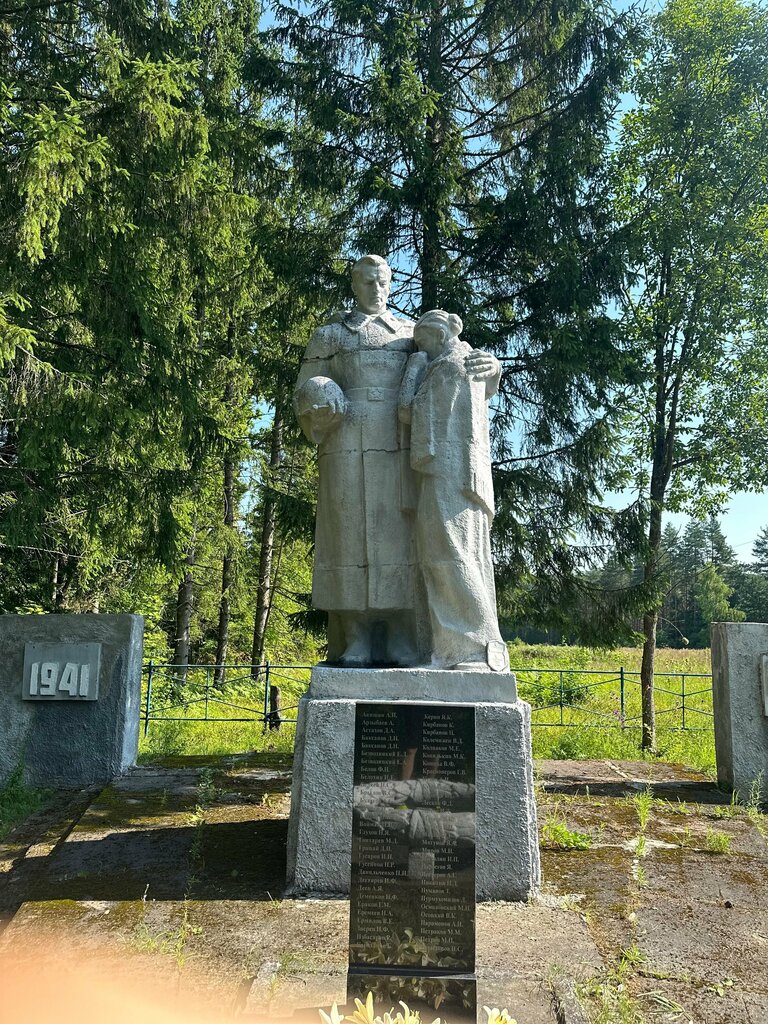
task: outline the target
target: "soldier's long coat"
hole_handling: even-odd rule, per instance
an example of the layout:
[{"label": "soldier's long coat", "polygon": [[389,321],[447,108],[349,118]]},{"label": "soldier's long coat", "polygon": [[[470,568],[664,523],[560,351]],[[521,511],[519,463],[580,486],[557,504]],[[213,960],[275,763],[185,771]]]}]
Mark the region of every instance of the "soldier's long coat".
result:
[{"label": "soldier's long coat", "polygon": [[[294,397],[295,408],[304,433],[319,444],[319,482],[312,595],[314,607],[331,611],[404,610],[414,607],[413,483],[407,428],[398,423],[398,393],[407,359],[413,351],[413,322],[386,313],[371,316],[357,310],[338,314],[315,331],[306,350]],[[324,377],[339,386],[348,404],[343,418],[325,434],[318,434],[310,403]]]}]

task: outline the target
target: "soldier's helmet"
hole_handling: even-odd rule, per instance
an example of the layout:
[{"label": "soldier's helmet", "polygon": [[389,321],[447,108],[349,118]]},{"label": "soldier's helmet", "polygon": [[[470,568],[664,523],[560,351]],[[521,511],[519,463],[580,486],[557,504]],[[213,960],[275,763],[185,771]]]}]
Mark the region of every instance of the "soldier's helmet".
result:
[{"label": "soldier's helmet", "polygon": [[296,412],[301,416],[313,410],[328,406],[333,399],[343,411],[338,416],[339,420],[346,410],[346,400],[340,387],[329,377],[319,376],[309,379],[301,389]]}]

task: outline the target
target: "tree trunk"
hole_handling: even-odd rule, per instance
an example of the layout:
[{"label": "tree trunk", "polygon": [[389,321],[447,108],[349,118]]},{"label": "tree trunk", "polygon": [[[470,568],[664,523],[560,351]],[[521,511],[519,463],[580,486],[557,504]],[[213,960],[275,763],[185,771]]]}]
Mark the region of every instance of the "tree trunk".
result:
[{"label": "tree trunk", "polygon": [[58,610],[59,590],[60,556],[61,555],[57,554],[54,557],[52,575],[51,608],[54,612]]},{"label": "tree trunk", "polygon": [[179,682],[185,682],[187,674],[186,670],[189,663],[190,641],[190,627],[193,605],[193,579],[191,570],[195,556],[194,551],[190,550],[186,558],[187,569],[178,587],[175,622],[175,635],[173,649],[173,664],[178,667],[176,675]]},{"label": "tree trunk", "polygon": [[642,738],[641,745],[643,750],[652,753],[656,751],[656,725],[654,683],[654,677],[656,642],[656,632],[658,620],[658,610],[654,609],[644,614],[643,623],[644,641],[641,668],[642,728]]},{"label": "tree trunk", "polygon": [[[222,564],[222,576],[217,634],[216,667],[213,684],[217,687],[223,687],[225,680],[225,672],[224,665],[227,659],[230,618],[230,592],[234,579],[234,550],[232,534],[235,520],[235,463],[230,454],[226,454],[224,461],[223,483],[225,546]],[[227,331],[226,356],[231,359],[234,353],[235,333],[235,320],[231,315]],[[223,396],[224,408],[228,409],[234,399],[234,387],[231,374],[226,381]]]},{"label": "tree trunk", "polygon": [[68,593],[74,574],[71,570],[71,561],[67,554],[60,553],[55,556],[53,576],[53,612],[58,613],[66,612],[69,608]]},{"label": "tree trunk", "polygon": [[[272,491],[267,489],[264,497],[259,561],[256,609],[255,613],[252,652],[252,666],[263,665],[266,632],[271,607],[272,589],[272,572],[276,527],[276,504]],[[273,483],[272,477],[282,462],[282,440],[283,428],[282,411],[278,408],[275,413],[272,429],[268,483]],[[254,675],[258,674],[254,669]]]},{"label": "tree trunk", "polygon": [[222,687],[225,681],[225,666],[228,650],[228,635],[230,620],[230,606],[229,595],[234,579],[234,558],[231,532],[234,528],[235,480],[235,468],[232,458],[226,458],[224,462],[224,523],[227,535],[225,552],[222,564],[222,577],[217,636],[216,666],[214,685]]},{"label": "tree trunk", "polygon": [[[655,414],[652,441],[652,461],[650,485],[650,515],[647,550],[643,576],[644,583],[649,584],[658,573],[662,534],[662,524],[665,496],[670,473],[670,446],[673,442],[673,424],[668,424],[667,415],[665,366],[665,351],[663,335],[660,331],[657,335],[655,355]],[[657,627],[661,602],[657,602],[646,610],[643,617],[644,642],[641,669],[642,730],[642,750],[652,753],[656,751],[656,725],[654,683],[654,675]]]},{"label": "tree trunk", "polygon": [[[443,264],[443,249],[441,233],[441,194],[444,188],[444,152],[446,137],[443,109],[438,105],[426,120],[426,140],[427,161],[424,170],[422,214],[422,242],[419,265],[422,286],[421,305],[422,314],[438,306],[440,294],[440,276]],[[444,89],[442,65],[443,33],[443,13],[441,0],[434,0],[427,42],[427,61],[426,84],[428,88],[442,96]]]},{"label": "tree trunk", "polygon": [[[654,679],[657,628],[659,616],[659,605],[647,609],[643,617],[643,628],[644,638],[641,668],[642,736],[641,746],[643,750],[652,753],[656,751],[656,727]],[[647,555],[644,567],[644,582],[650,583],[658,571],[659,558],[661,547],[661,534],[663,503],[663,494],[654,496],[654,479],[661,479],[652,474],[652,493]]]}]

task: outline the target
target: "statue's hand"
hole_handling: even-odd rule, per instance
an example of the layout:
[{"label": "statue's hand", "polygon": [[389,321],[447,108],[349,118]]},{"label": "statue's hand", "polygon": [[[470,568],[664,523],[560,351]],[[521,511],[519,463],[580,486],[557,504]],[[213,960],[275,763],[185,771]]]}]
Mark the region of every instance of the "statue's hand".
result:
[{"label": "statue's hand", "polygon": [[315,417],[319,418],[332,418],[341,415],[345,412],[346,403],[342,395],[339,397],[330,395],[326,402],[311,405],[311,410]]},{"label": "statue's hand", "polygon": [[499,377],[501,373],[501,365],[498,359],[491,354],[480,350],[474,350],[465,357],[465,367],[467,371],[474,379],[479,381]]}]

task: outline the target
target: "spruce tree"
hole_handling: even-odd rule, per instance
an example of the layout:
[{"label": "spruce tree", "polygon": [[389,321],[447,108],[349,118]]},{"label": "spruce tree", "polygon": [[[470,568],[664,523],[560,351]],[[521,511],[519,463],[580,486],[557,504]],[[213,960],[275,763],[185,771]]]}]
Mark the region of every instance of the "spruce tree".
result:
[{"label": "spruce tree", "polygon": [[[254,149],[260,130],[257,107],[237,92],[245,47],[255,30],[255,10],[249,0],[175,5],[83,2],[60,7],[18,5],[5,14],[2,49],[6,146],[0,164],[0,275],[3,285],[0,348],[7,369],[0,390],[4,444],[0,474],[2,555],[28,583],[2,596],[6,608],[32,598],[44,607],[86,606],[132,579],[120,566],[166,566],[173,580],[183,577],[197,518],[232,451],[244,450],[254,388],[253,323],[270,290],[258,239],[264,215],[254,168]],[[232,346],[229,328],[234,321],[241,328]],[[229,384],[231,401],[221,401]]]},{"label": "spruce tree", "polygon": [[613,514],[604,507],[601,484],[620,488],[623,479],[614,460],[620,414],[616,384],[629,368],[605,303],[619,291],[620,267],[611,238],[610,207],[603,172],[610,121],[635,34],[630,16],[584,0],[558,0],[554,4],[481,2],[470,8],[449,0],[364,5],[324,0],[309,4],[274,4],[275,25],[265,35],[284,51],[282,59],[254,70],[257,82],[283,96],[286,111],[300,109],[304,116],[300,138],[293,134],[297,173],[341,188],[350,224],[347,252],[382,252],[395,268],[393,304],[408,314],[439,305],[462,314],[469,343],[496,351],[506,368],[493,413],[497,490],[496,555],[506,605],[558,617],[581,596],[577,570],[601,560],[612,542],[616,556],[625,560],[640,540],[635,512]]}]

